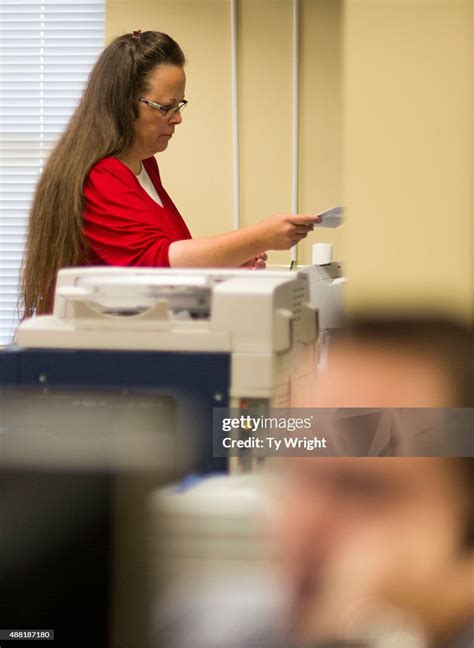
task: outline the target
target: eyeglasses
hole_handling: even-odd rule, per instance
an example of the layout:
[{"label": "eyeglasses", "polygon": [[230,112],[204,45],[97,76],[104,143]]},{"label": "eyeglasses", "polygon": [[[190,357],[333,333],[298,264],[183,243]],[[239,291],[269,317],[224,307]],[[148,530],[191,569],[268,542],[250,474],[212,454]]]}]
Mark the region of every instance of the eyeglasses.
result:
[{"label": "eyeglasses", "polygon": [[176,105],[166,106],[150,100],[143,97],[137,97],[138,100],[148,105],[154,109],[160,111],[163,117],[168,118],[174,116],[177,112],[181,113],[188,103],[188,101],[184,99]]}]

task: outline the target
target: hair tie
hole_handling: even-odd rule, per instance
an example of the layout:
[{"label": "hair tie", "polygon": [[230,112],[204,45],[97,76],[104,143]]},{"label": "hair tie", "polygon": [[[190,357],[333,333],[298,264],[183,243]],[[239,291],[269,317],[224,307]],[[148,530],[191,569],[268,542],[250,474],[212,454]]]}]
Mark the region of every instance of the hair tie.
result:
[{"label": "hair tie", "polygon": [[137,30],[132,32],[132,38],[135,40],[139,40],[141,36],[142,32],[141,30]]}]

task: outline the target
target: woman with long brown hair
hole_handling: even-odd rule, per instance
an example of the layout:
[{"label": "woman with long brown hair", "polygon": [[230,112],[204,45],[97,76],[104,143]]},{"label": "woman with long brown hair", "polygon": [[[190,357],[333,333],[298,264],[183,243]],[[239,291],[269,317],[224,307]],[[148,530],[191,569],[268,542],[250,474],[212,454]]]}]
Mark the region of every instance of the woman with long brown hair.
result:
[{"label": "woman with long brown hair", "polygon": [[56,274],[63,267],[82,265],[103,265],[163,267],[242,266],[265,267],[266,249],[287,249],[306,236],[318,218],[313,216],[278,214],[243,229],[211,237],[193,239],[180,214],[161,184],[155,154],[166,149],[176,126],[182,122],[181,112],[185,106],[185,57],[179,45],[165,33],[137,31],[117,38],[105,49],[92,71],[82,98],[64,133],[51,154],[38,183],[31,209],[22,281],[23,317],[51,312]]}]

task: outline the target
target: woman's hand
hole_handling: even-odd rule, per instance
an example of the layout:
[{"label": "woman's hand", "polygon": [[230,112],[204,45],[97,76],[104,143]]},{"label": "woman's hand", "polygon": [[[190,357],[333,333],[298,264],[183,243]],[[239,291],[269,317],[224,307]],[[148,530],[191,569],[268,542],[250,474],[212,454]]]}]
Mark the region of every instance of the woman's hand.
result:
[{"label": "woman's hand", "polygon": [[256,227],[260,228],[261,235],[266,244],[266,249],[279,250],[284,250],[288,249],[306,237],[313,229],[315,223],[320,222],[320,218],[314,215],[286,214],[277,214],[258,223]]},{"label": "woman's hand", "polygon": [[265,253],[262,253],[244,263],[240,267],[244,269],[266,269],[266,262],[269,256]]}]

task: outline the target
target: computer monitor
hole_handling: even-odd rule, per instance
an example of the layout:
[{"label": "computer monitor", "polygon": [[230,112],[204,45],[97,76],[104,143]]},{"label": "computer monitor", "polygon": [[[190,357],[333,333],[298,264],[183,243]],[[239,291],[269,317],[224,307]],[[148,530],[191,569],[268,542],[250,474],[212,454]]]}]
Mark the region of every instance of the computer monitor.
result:
[{"label": "computer monitor", "polygon": [[[1,388],[0,398],[0,629],[16,631],[54,631],[54,647],[144,648],[148,646],[150,611],[152,607],[149,558],[152,539],[148,530],[147,494],[157,486],[175,479],[193,467],[192,457],[178,430],[176,401],[172,398],[144,392],[121,393],[95,390]],[[34,645],[32,639],[19,645]]]}]

